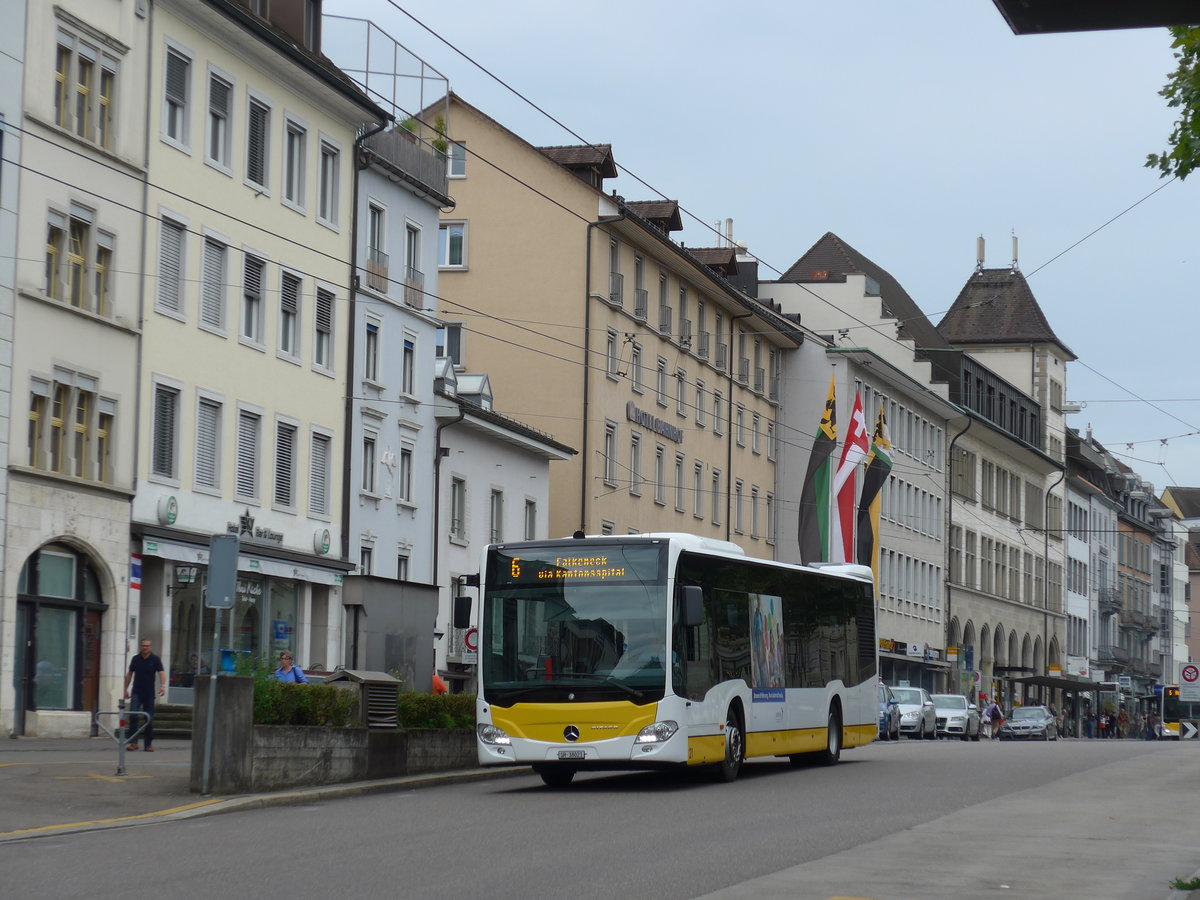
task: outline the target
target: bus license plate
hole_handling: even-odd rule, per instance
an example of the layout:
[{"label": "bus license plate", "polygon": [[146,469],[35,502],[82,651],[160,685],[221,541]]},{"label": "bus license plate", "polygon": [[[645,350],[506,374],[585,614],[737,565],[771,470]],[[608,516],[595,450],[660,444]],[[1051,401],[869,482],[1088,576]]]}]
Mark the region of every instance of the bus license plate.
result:
[{"label": "bus license plate", "polygon": [[561,760],[565,760],[586,759],[586,751],[582,750],[559,750],[556,757]]}]

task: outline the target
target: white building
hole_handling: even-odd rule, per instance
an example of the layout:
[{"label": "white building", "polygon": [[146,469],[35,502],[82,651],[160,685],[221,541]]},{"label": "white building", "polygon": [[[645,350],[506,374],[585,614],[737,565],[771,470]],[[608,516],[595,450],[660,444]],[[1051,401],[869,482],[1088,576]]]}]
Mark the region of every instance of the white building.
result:
[{"label": "white building", "polygon": [[[937,382],[932,364],[917,355],[917,348],[949,347],[894,277],[833,234],[828,232],[776,281],[760,283],[760,294],[771,299],[786,314],[799,315],[806,328],[824,337],[824,342],[808,341],[787,357],[784,396],[786,415],[781,483],[799,485],[805,476],[810,445],[833,370],[836,386],[839,455],[856,397],[861,396],[868,435],[874,429],[881,406],[884,410],[892,444],[893,467],[881,495],[877,617],[881,676],[890,683],[907,683],[935,690],[965,690],[947,645],[945,576],[946,420],[960,413],[947,399],[947,384]],[[788,492],[780,529],[779,558],[797,561],[797,487]]]},{"label": "white building", "polygon": [[[524,424],[494,411],[490,382],[485,374],[457,374],[451,358],[440,359],[436,408],[439,451],[433,477],[439,493],[439,508],[433,531],[438,537],[438,584],[441,588],[436,629],[436,667],[456,690],[474,691],[478,649],[468,633],[479,626],[479,593],[466,587],[469,581],[477,584],[487,543],[548,538],[551,463],[569,459],[575,450]],[[455,597],[472,597],[470,628],[455,627],[453,612]]]}]

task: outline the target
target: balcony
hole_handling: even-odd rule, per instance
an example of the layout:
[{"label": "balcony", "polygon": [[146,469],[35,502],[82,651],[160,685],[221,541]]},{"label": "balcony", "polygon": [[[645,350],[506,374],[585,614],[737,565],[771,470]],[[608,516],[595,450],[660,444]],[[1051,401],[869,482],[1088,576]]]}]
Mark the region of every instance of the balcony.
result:
[{"label": "balcony", "polygon": [[672,325],[672,310],[670,306],[662,304],[659,311],[659,331],[661,334],[668,335],[671,333]]},{"label": "balcony", "polygon": [[646,321],[648,314],[648,294],[646,290],[642,288],[635,288],[633,293],[634,299],[634,317],[641,321]]},{"label": "balcony", "polygon": [[709,356],[710,333],[706,332],[701,332],[697,337],[696,348],[696,352],[699,357],[706,360]]},{"label": "balcony", "polygon": [[619,272],[610,272],[609,283],[610,281],[608,299],[611,304],[618,307],[623,306],[624,295],[623,274]]},{"label": "balcony", "polygon": [[780,378],[777,376],[771,376],[769,383],[769,387],[768,398],[773,401],[778,401],[779,397],[779,392]]},{"label": "balcony", "polygon": [[424,284],[424,273],[413,267],[409,266],[405,268],[404,289],[404,300],[407,305],[414,308],[421,309],[425,307]]},{"label": "balcony", "polygon": [[387,294],[389,285],[389,255],[378,248],[368,248],[366,264],[366,285],[369,289]]},{"label": "balcony", "polygon": [[765,372],[764,368],[759,367],[755,369],[754,384],[754,390],[759,393],[764,392],[766,381]]},{"label": "balcony", "polygon": [[1097,661],[1102,667],[1123,666],[1128,665],[1130,660],[1129,654],[1125,650],[1118,646],[1114,645],[1100,645],[1097,649]]},{"label": "balcony", "polygon": [[739,361],[737,379],[741,384],[748,384],[750,375],[750,360],[747,358],[741,358]]},{"label": "balcony", "polygon": [[728,354],[728,344],[718,342],[716,346],[716,352],[714,360],[714,366],[720,370],[724,371],[726,367]]},{"label": "balcony", "polygon": [[692,321],[689,319],[680,319],[680,332],[679,339],[681,347],[686,348],[691,347],[692,337]]},{"label": "balcony", "polygon": [[1099,609],[1102,615],[1110,615],[1119,612],[1121,608],[1121,599],[1119,591],[1114,588],[1101,588],[1098,593],[1098,601]]}]

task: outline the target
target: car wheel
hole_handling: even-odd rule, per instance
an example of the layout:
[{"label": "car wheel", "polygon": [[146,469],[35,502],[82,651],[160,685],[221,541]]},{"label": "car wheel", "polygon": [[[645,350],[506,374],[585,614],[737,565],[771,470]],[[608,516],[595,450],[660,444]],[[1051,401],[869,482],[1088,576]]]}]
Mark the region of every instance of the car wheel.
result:
[{"label": "car wheel", "polygon": [[892,733],[892,740],[899,742],[900,738],[900,728],[898,720],[897,721],[894,730]]},{"label": "car wheel", "polygon": [[735,707],[731,706],[727,712],[725,734],[725,758],[718,766],[718,780],[728,783],[734,781],[738,776],[745,754],[744,735],[740,715]]},{"label": "car wheel", "polygon": [[839,762],[842,742],[842,731],[841,718],[837,710],[830,708],[827,724],[827,741],[826,748],[819,755],[819,760],[823,765],[832,766]]},{"label": "car wheel", "polygon": [[568,786],[576,773],[576,769],[569,766],[535,766],[534,770],[541,778],[546,786],[554,788],[563,788]]}]

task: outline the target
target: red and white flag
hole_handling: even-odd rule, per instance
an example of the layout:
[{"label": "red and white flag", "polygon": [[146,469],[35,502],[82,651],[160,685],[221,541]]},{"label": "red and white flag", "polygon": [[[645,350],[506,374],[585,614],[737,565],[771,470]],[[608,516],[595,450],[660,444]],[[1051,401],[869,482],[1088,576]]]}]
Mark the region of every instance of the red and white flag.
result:
[{"label": "red and white flag", "polygon": [[865,420],[860,394],[856,392],[856,396],[840,458],[833,480],[833,490],[836,508],[832,523],[829,560],[836,562],[855,562],[854,526],[856,514],[855,493],[856,483],[855,474],[858,465],[866,459],[869,449],[869,435]]}]

